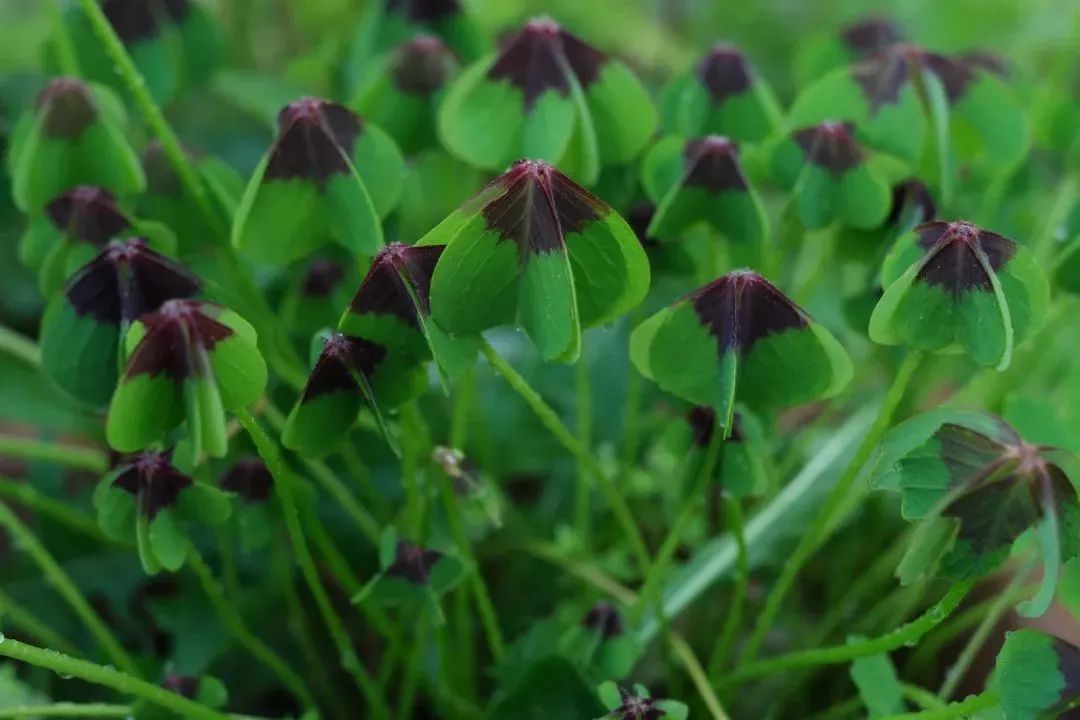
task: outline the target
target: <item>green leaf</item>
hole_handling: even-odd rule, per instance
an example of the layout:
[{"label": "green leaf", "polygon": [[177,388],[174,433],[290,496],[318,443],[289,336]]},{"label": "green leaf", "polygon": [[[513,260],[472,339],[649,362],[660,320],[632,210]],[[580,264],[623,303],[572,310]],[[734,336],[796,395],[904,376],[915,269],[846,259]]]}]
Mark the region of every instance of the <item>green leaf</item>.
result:
[{"label": "green leaf", "polygon": [[1033,630],[1020,630],[1006,633],[1005,643],[999,652],[991,684],[1000,696],[1004,720],[1036,720],[1061,701],[1072,697],[1080,688],[1069,684],[1075,682],[1072,670],[1080,660],[1080,651],[1065,642]]},{"label": "green leaf", "polygon": [[1014,345],[1032,333],[1041,321],[1049,301],[1048,282],[1029,250],[1002,236],[961,221],[924,223],[900,239],[883,265],[882,280],[886,290],[870,318],[870,339],[883,344],[902,344],[924,351],[966,352],[975,362],[1002,370],[1010,364]]},{"label": "green leaf", "polygon": [[603,710],[591,689],[569,662],[560,658],[547,658],[536,663],[515,686],[509,689],[504,696],[493,704],[489,720],[549,720],[554,717],[563,720],[594,720]]},{"label": "green leaf", "polygon": [[580,328],[610,322],[639,303],[646,293],[649,277],[648,261],[633,231],[610,207],[543,162],[520,161],[419,241],[423,246],[446,244],[431,281],[431,310],[434,323],[453,335],[473,335],[496,325],[515,323],[523,328],[546,359],[575,360],[580,348]]},{"label": "green leaf", "polygon": [[868,711],[871,718],[900,714],[904,711],[903,692],[895,667],[887,654],[858,658],[852,664],[849,672],[861,698]]},{"label": "green leaf", "polygon": [[85,84],[70,78],[56,78],[38,96],[35,109],[23,117],[15,131],[8,159],[12,178],[12,192],[17,206],[26,212],[37,213],[50,200],[69,188],[79,185],[96,185],[107,189],[119,196],[139,193],[145,186],[145,179],[138,158],[125,137],[122,105],[102,88]]},{"label": "green leaf", "polygon": [[306,255],[333,239],[353,254],[373,256],[383,244],[380,218],[389,213],[399,198],[405,162],[391,139],[380,129],[337,103],[306,98],[288,104],[279,114],[279,135],[256,169],[238,206],[232,230],[232,245],[259,262],[281,265]]},{"label": "green leaf", "polygon": [[850,359],[834,338],[765,279],[749,271],[735,271],[699,289],[644,321],[631,335],[630,357],[641,374],[654,380],[663,389],[693,403],[714,408],[720,418],[730,418],[737,400],[754,409],[782,407],[833,395],[843,388],[853,374]]}]

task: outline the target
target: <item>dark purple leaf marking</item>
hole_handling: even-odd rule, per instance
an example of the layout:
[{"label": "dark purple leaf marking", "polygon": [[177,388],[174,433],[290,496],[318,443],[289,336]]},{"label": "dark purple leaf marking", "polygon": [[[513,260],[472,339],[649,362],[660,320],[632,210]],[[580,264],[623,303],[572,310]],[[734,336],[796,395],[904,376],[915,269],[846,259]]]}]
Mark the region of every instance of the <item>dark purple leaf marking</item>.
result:
[{"label": "dark purple leaf marking", "polygon": [[363,123],[360,117],[347,108],[337,103],[311,98],[303,98],[287,105],[278,115],[278,136],[270,150],[270,156],[264,175],[264,180],[281,180],[300,179],[314,181],[321,189],[333,175],[350,173],[350,160],[356,138],[362,133]]},{"label": "dark purple leaf marking", "polygon": [[410,20],[417,23],[426,24],[437,23],[447,19],[457,14],[462,10],[458,0],[388,0],[387,9],[395,13],[404,15]]},{"label": "dark purple leaf marking", "polygon": [[744,55],[735,47],[725,44],[715,44],[708,53],[695,67],[695,75],[709,93],[713,103],[719,105],[729,97],[743,93],[750,88],[752,81],[749,65]]},{"label": "dark purple leaf marking", "polygon": [[263,461],[256,457],[246,457],[236,462],[229,470],[220,481],[220,486],[224,491],[236,493],[242,500],[248,503],[258,503],[265,502],[269,497],[274,482],[271,474]]},{"label": "dark purple leaf marking", "polygon": [[[708,446],[715,426],[716,412],[713,408],[706,406],[695,406],[686,413],[685,418],[691,427],[693,444],[703,448]],[[737,412],[733,414],[731,433],[725,442],[743,442],[743,437],[740,414]]]},{"label": "dark purple leaf marking", "polygon": [[683,153],[685,169],[684,185],[694,187],[702,187],[714,195],[726,190],[745,191],[748,185],[739,164],[737,146],[725,137],[711,135],[707,137],[688,141],[684,147]]},{"label": "dark purple leaf marking", "polygon": [[610,210],[603,202],[545,162],[519,159],[508,172],[493,181],[490,186],[504,190],[481,209],[488,228],[497,231],[502,239],[515,242],[523,259],[527,253],[545,253],[565,248],[565,234],[580,233],[589,225],[607,214]]},{"label": "dark purple leaf marking", "polygon": [[902,89],[909,80],[911,62],[909,50],[902,45],[884,52],[851,66],[851,74],[869,105],[871,116],[875,115],[883,106],[897,103]]},{"label": "dark purple leaf marking", "polygon": [[170,691],[189,699],[194,699],[197,695],[201,680],[196,676],[186,676],[173,673],[167,675],[162,683],[162,687]]},{"label": "dark purple leaf marking", "polygon": [[355,374],[369,378],[386,355],[386,347],[360,338],[337,333],[328,338],[302,393],[302,402],[309,402],[324,394],[346,391],[355,392],[361,389]]},{"label": "dark purple leaf marking", "polygon": [[586,613],[582,620],[582,625],[587,629],[597,633],[605,640],[621,635],[623,631],[623,623],[621,615],[612,604],[605,602],[599,602]]},{"label": "dark purple leaf marking", "polygon": [[79,79],[68,77],[61,77],[52,80],[38,95],[36,101],[44,134],[48,137],[74,139],[83,133],[97,118],[96,104],[88,87]]},{"label": "dark purple leaf marking", "polygon": [[942,83],[949,103],[954,104],[964,96],[968,86],[975,78],[975,72],[972,65],[960,59],[956,59],[935,53],[925,52],[923,56],[923,63]]},{"label": "dark purple leaf marking", "polygon": [[125,380],[144,374],[154,377],[162,375],[178,383],[191,378],[205,376],[209,371],[205,355],[212,352],[215,346],[233,335],[233,330],[207,313],[218,312],[218,307],[192,300],[174,299],[164,303],[155,311],[142,315],[139,319],[147,330],[129,359],[125,373]]},{"label": "dark purple leaf marking", "polygon": [[792,136],[805,155],[807,161],[827,170],[836,177],[862,163],[865,156],[864,152],[853,136],[853,127],[852,123],[826,122],[818,125],[795,130]]},{"label": "dark purple leaf marking", "polygon": [[657,239],[649,235],[647,230],[652,221],[656,211],[656,206],[649,202],[639,202],[631,207],[624,217],[643,247],[650,248],[657,247],[659,243]]},{"label": "dark purple leaf marking", "polygon": [[885,18],[874,17],[848,26],[841,31],[841,40],[849,50],[859,56],[867,56],[884,49],[895,43],[901,42],[904,38],[902,30],[893,22]]},{"label": "dark purple leaf marking", "polygon": [[167,21],[180,22],[184,19],[190,9],[188,0],[106,0],[102,6],[102,10],[118,35],[125,45],[156,38],[160,34],[162,23]]},{"label": "dark purple leaf marking", "polygon": [[200,282],[179,264],[149,249],[144,240],[136,238],[121,242],[113,242],[91,261],[76,272],[68,282],[65,293],[68,301],[78,315],[92,317],[101,322],[116,325],[130,323],[143,314],[154,310],[167,301],[179,298],[187,298],[199,293]]},{"label": "dark purple leaf marking", "polygon": [[329,297],[335,290],[341,282],[344,276],[344,269],[341,264],[333,260],[322,258],[318,258],[311,262],[301,282],[301,294],[307,297],[324,298]]},{"label": "dark purple leaf marking", "polygon": [[139,511],[152,521],[161,510],[172,507],[182,491],[193,484],[191,478],[183,474],[171,464],[171,450],[166,452],[141,452],[134,455],[128,462],[121,466],[111,485],[135,496]]},{"label": "dark purple leaf marking", "polygon": [[892,201],[890,213],[885,223],[888,226],[894,226],[910,212],[915,211],[916,223],[925,223],[935,219],[937,215],[937,208],[936,203],[928,187],[920,180],[913,178],[909,178],[892,187]]},{"label": "dark purple leaf marking", "polygon": [[414,38],[403,44],[395,51],[390,68],[395,86],[404,93],[423,96],[431,95],[442,88],[453,74],[457,66],[453,54],[438,37],[423,35]]},{"label": "dark purple leaf marking", "polygon": [[918,273],[917,278],[926,283],[944,288],[956,297],[969,290],[992,291],[991,279],[979,260],[979,253],[984,256],[991,270],[998,271],[1012,258],[1017,248],[1014,242],[998,234],[983,230],[972,224],[964,221],[949,222],[933,221],[921,225],[915,228],[918,238],[918,244],[931,255]]},{"label": "dark purple leaf marking", "polygon": [[490,79],[505,79],[523,92],[525,109],[530,111],[544,91],[552,90],[564,96],[569,96],[571,85],[566,73],[571,72],[583,90],[596,80],[607,55],[586,44],[549,19],[536,19],[527,23],[520,33],[510,40],[487,73]]},{"label": "dark purple leaf marking", "polygon": [[746,355],[757,341],[772,334],[807,327],[810,321],[806,313],[764,278],[748,270],[739,270],[727,274],[687,296],[701,322],[716,339],[719,353],[734,351]]},{"label": "dark purple leaf marking", "polygon": [[398,540],[396,545],[394,562],[385,571],[385,575],[389,577],[398,577],[417,585],[427,585],[431,568],[444,556],[441,552],[424,548],[404,540]]},{"label": "dark purple leaf marking", "polygon": [[107,190],[93,186],[78,186],[66,191],[49,202],[45,208],[45,213],[56,228],[73,239],[101,247],[130,227],[130,222],[116,205],[115,197]]},{"label": "dark purple leaf marking", "polygon": [[620,686],[618,690],[620,695],[620,705],[610,713],[620,720],[658,720],[668,714],[656,706],[651,698],[639,696]]},{"label": "dark purple leaf marking", "polygon": [[379,252],[350,305],[351,312],[358,314],[368,313],[395,315],[411,326],[419,329],[421,320],[417,312],[428,315],[431,278],[438,260],[446,246],[410,246],[400,243],[391,243]]},{"label": "dark purple leaf marking", "polygon": [[[1080,649],[1061,639],[1054,638],[1052,643],[1054,651],[1058,659],[1058,668],[1064,680],[1064,686],[1061,690],[1060,701],[1072,700],[1080,690]],[[1059,716],[1059,720],[1075,720],[1072,716],[1073,711],[1066,715]]]},{"label": "dark purple leaf marking", "polygon": [[147,189],[149,194],[177,197],[183,195],[183,186],[164,150],[159,141],[153,141],[148,146],[141,157],[141,163],[147,179]]}]

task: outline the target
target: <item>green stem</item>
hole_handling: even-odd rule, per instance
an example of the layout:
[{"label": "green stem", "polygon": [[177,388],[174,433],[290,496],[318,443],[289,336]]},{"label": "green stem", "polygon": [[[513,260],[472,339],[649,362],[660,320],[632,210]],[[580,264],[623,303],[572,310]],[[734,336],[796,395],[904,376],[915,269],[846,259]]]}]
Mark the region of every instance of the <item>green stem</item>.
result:
[{"label": "green stem", "polygon": [[711,483],[724,440],[724,434],[718,427],[712,434],[696,477],[689,491],[683,500],[679,511],[659,549],[639,594],[639,602],[635,605],[632,615],[632,623],[637,624],[647,609],[655,605],[659,621],[663,624],[666,620],[662,604],[658,603],[660,585],[671,563],[685,530],[696,515],[696,510]]},{"label": "green stem", "polygon": [[757,620],[743,656],[744,662],[751,662],[756,656],[779,611],[782,601],[803,565],[824,538],[864,467],[890,423],[908,384],[919,364],[922,357],[921,353],[909,352],[898,369],[880,407],[875,421],[864,437],[854,456],[839,479],[833,487],[811,524],[785,563],[780,576],[773,587]]},{"label": "green stem", "polygon": [[315,707],[314,700],[303,681],[278,654],[250,631],[239,612],[227,598],[210,569],[194,544],[189,543],[187,561],[197,577],[204,592],[221,619],[237,641],[268,669],[276,675],[290,692],[308,708]]},{"label": "green stem", "polygon": [[722,679],[721,686],[730,687],[755,678],[799,668],[846,663],[858,658],[889,652],[898,648],[916,643],[928,632],[947,618],[956,609],[973,586],[971,580],[955,584],[941,600],[916,619],[890,632],[878,637],[837,646],[804,650],[741,665],[738,670]]},{"label": "green stem", "polygon": [[949,720],[972,717],[980,711],[991,708],[999,703],[999,699],[996,693],[991,690],[978,695],[972,696],[960,702],[949,704],[941,708],[912,713],[899,714],[879,717],[878,720]]},{"label": "green stem", "polygon": [[56,561],[32,531],[24,525],[7,504],[0,500],[0,523],[20,548],[28,553],[41,570],[47,581],[68,604],[86,627],[109,660],[129,674],[138,675],[137,666],[89,604],[77,586]]},{"label": "green stem", "polygon": [[0,708],[0,718],[13,718],[20,719],[34,717],[70,717],[79,718],[102,717],[130,717],[133,709],[127,705],[121,705],[98,703],[82,703],[60,702],[46,705],[28,705]]},{"label": "green stem", "polygon": [[53,26],[56,52],[59,67],[62,74],[76,78],[80,74],[77,57],[60,2],[59,0],[49,0],[48,3],[51,22]]},{"label": "green stem", "polygon": [[[592,403],[589,369],[586,359],[582,356],[575,366],[576,413],[575,426],[579,443],[586,449],[591,447]],[[574,525],[583,549],[587,552],[591,546],[591,509],[590,504],[591,484],[588,469],[578,460],[575,476],[574,512]]]},{"label": "green stem", "polygon": [[11,624],[48,647],[70,654],[75,654],[79,652],[72,643],[65,639],[48,624],[40,619],[34,613],[17,603],[9,596],[4,591],[0,590],[0,629],[7,625],[9,620]]},{"label": "green stem", "polygon": [[287,466],[277,445],[246,409],[236,412],[237,418],[251,438],[274,479],[275,488],[282,503],[286,527],[298,563],[339,654],[339,662],[344,669],[351,674],[368,704],[373,717],[383,720],[388,720],[391,716],[389,709],[377,686],[356,655],[344,623],[338,616],[331,600],[323,585],[303,533],[296,497],[292,472]]},{"label": "green stem", "polygon": [[904,683],[902,686],[902,692],[904,696],[924,710],[938,710],[947,707],[947,703],[938,697],[933,693],[915,685]]},{"label": "green stem", "polygon": [[504,650],[504,641],[490,594],[465,529],[457,498],[454,493],[451,478],[445,475],[439,485],[453,540],[459,551],[470,565],[469,580],[488,644],[494,660],[498,661],[502,658]]},{"label": "green stem", "polygon": [[64,503],[44,495],[30,485],[22,483],[0,476],[0,496],[11,500],[33,510],[37,513],[88,537],[101,542],[110,542],[92,518]]},{"label": "green stem", "polygon": [[0,434],[0,456],[24,460],[48,461],[67,467],[86,470],[95,473],[104,473],[108,466],[107,456],[102,451],[92,448],[39,440],[39,439]]},{"label": "green stem", "polygon": [[680,661],[701,697],[713,720],[730,720],[712,686],[706,673],[689,644],[682,638],[669,632],[668,638],[672,651]]},{"label": "green stem", "polygon": [[[557,566],[607,594],[625,606],[632,606],[640,601],[638,595],[608,576],[601,570],[591,565],[573,560],[560,555],[557,550],[541,544],[532,544],[523,548],[528,552]],[[666,636],[670,647],[690,677],[714,720],[730,720],[690,645],[676,632],[667,632]]]},{"label": "green stem", "polygon": [[362,493],[364,499],[372,510],[372,514],[378,523],[384,522],[389,520],[391,513],[389,506],[375,484],[370,470],[352,442],[346,442],[341,451],[341,456],[347,470]]},{"label": "green stem", "polygon": [[425,620],[420,620],[416,627],[413,638],[412,651],[408,656],[400,686],[396,717],[403,718],[411,717],[421,673],[426,646],[425,642],[428,624]]},{"label": "green stem", "polygon": [[13,357],[33,367],[40,367],[41,363],[40,349],[36,343],[17,332],[0,324],[0,351]]},{"label": "green stem", "polygon": [[424,541],[426,507],[425,495],[421,477],[421,467],[423,448],[430,446],[421,435],[426,435],[426,428],[415,402],[403,406],[400,411],[400,418],[403,426],[402,449],[402,477],[405,493],[405,500],[403,524],[411,538],[419,543]]},{"label": "green stem", "polygon": [[951,699],[994,628],[1013,603],[1017,590],[1025,584],[1033,568],[1030,564],[1014,576],[1004,591],[997,595],[994,603],[985,614],[977,627],[968,639],[954,663],[947,670],[937,696],[946,701]]},{"label": "green stem", "polygon": [[[354,522],[357,526],[372,542],[377,544],[381,531],[377,521],[357,500],[336,474],[323,461],[303,458],[303,463],[313,477],[334,499],[337,504]],[[284,429],[286,418],[276,407],[268,403],[263,410],[263,415],[275,431],[280,433]]]},{"label": "green stem", "polygon": [[641,574],[647,575],[651,563],[647,547],[625,499],[588,451],[566,427],[555,412],[515,369],[486,342],[482,341],[481,348],[490,366],[505,379],[510,386],[525,402],[545,427],[581,464],[598,484],[623,531],[637,560]]},{"label": "green stem", "polygon": [[154,101],[147,84],[96,0],[80,0],[80,4],[98,39],[153,134],[161,144],[163,150],[185,191],[195,202],[208,224],[218,236],[227,237],[228,232],[223,219],[213,208],[207,191],[185,153],[179,139]]},{"label": "green stem", "polygon": [[718,679],[729,654],[737,632],[742,624],[742,618],[749,587],[749,562],[745,532],[745,527],[740,498],[730,496],[725,498],[726,504],[728,526],[735,540],[737,551],[735,586],[725,619],[724,625],[709,662],[709,677],[714,680]]},{"label": "green stem", "polygon": [[72,677],[91,683],[111,688],[122,694],[138,697],[182,717],[198,720],[227,720],[227,715],[210,709],[169,690],[149,683],[115,669],[68,656],[58,652],[41,648],[12,639],[3,639],[0,643],[0,655],[53,671],[63,678]]}]

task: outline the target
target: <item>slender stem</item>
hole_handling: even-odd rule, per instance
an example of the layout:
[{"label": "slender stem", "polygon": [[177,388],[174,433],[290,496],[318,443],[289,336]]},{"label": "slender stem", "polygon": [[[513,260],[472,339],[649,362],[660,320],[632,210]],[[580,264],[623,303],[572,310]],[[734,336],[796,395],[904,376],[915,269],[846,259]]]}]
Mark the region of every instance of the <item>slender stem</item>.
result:
[{"label": "slender stem", "polygon": [[189,543],[187,559],[190,566],[196,575],[203,590],[221,619],[237,641],[249,651],[253,656],[278,677],[289,691],[308,708],[315,707],[314,700],[303,681],[277,653],[249,630],[238,610],[229,602],[210,569],[194,544]]},{"label": "slender stem", "polygon": [[972,717],[980,711],[991,708],[999,703],[999,699],[995,691],[987,691],[979,695],[972,696],[960,702],[949,704],[941,708],[912,713],[908,713],[879,717],[878,720],[949,720]]},{"label": "slender stem", "polygon": [[704,669],[701,665],[689,644],[682,638],[669,632],[668,637],[669,643],[675,655],[680,661],[701,697],[713,720],[730,720],[714,690]]},{"label": "slender stem", "polygon": [[[556,565],[571,574],[599,589],[626,606],[632,606],[640,601],[638,595],[608,576],[601,570],[591,565],[564,557],[558,551],[543,544],[531,544],[524,548],[527,552]],[[697,689],[714,720],[730,720],[703,670],[691,648],[681,636],[672,631],[665,634],[671,648],[678,658]]]},{"label": "slender stem", "polygon": [[178,138],[151,95],[147,84],[96,0],[80,0],[80,4],[96,35],[151,131],[161,144],[163,150],[185,191],[195,202],[207,222],[217,235],[224,237],[228,234],[223,218],[214,210],[205,187],[186,155]]},{"label": "slender stem", "polygon": [[24,362],[33,367],[41,367],[41,356],[39,348],[32,340],[5,326],[0,325],[0,351]]},{"label": "slender stem", "polygon": [[298,563],[339,654],[339,661],[344,669],[351,674],[368,704],[373,717],[386,720],[391,717],[389,709],[375,683],[356,655],[344,623],[338,616],[329,596],[323,585],[304,536],[294,488],[292,471],[287,467],[277,445],[246,409],[236,413],[239,421],[251,438],[274,479],[275,488],[282,503],[287,531]]},{"label": "slender stem", "polygon": [[[323,461],[303,458],[302,462],[314,478],[334,499],[337,504],[354,522],[357,526],[372,542],[377,543],[380,535],[379,523],[356,499],[336,474]],[[280,433],[283,429],[286,421],[284,414],[269,402],[264,408],[263,414],[274,430]]]},{"label": "slender stem", "polygon": [[727,496],[726,503],[728,526],[735,539],[737,553],[735,585],[722,631],[715,645],[708,669],[710,679],[718,679],[729,654],[737,632],[742,624],[742,617],[749,586],[749,562],[745,532],[745,527],[740,498]]},{"label": "slender stem", "polygon": [[903,397],[906,388],[922,357],[921,353],[909,352],[898,369],[880,407],[875,421],[863,439],[854,456],[832,489],[809,527],[794,550],[789,556],[759,615],[743,656],[743,662],[751,662],[756,656],[779,611],[782,601],[801,568],[823,539],[863,469],[884,433],[890,425],[893,416]]},{"label": "slender stem", "polygon": [[758,677],[800,668],[846,663],[858,658],[889,652],[903,646],[916,643],[928,632],[947,618],[956,609],[973,586],[970,580],[953,585],[941,600],[916,619],[884,635],[854,643],[799,651],[742,665],[733,673],[722,679],[721,686],[730,687]]},{"label": "slender stem", "polygon": [[640,592],[640,599],[633,612],[632,619],[635,623],[642,617],[647,608],[657,605],[657,613],[662,624],[664,620],[662,603],[657,603],[660,585],[674,556],[686,528],[695,517],[697,508],[712,481],[716,466],[724,440],[724,433],[717,427],[711,436],[694,482],[683,500],[681,507],[658,551]]},{"label": "slender stem", "polygon": [[122,705],[98,703],[84,703],[60,702],[46,705],[25,705],[0,708],[0,718],[59,717],[89,718],[94,717],[130,717],[133,709],[127,705]]},{"label": "slender stem", "polygon": [[43,494],[30,485],[22,483],[0,476],[0,496],[14,501],[33,510],[39,514],[82,534],[101,542],[111,542],[100,529],[94,519],[64,503],[49,497]]},{"label": "slender stem", "polygon": [[[574,369],[575,376],[576,410],[575,426],[579,443],[588,450],[591,446],[592,424],[592,402],[588,361],[583,355],[578,361]],[[574,525],[583,548],[587,553],[591,545],[591,511],[590,502],[591,486],[589,470],[578,460],[575,476],[574,511]]]},{"label": "slender stem", "polygon": [[504,651],[504,641],[495,610],[478,562],[471,548],[471,544],[466,532],[458,501],[453,491],[451,478],[444,476],[439,484],[452,536],[459,552],[470,564],[469,580],[485,634],[493,659],[497,661],[501,659]]},{"label": "slender stem", "polygon": [[1014,601],[1014,596],[1018,589],[1024,585],[1033,569],[1030,563],[1014,576],[1004,591],[997,595],[994,603],[985,614],[976,629],[970,636],[954,663],[947,670],[942,684],[937,694],[943,700],[950,700],[954,695],[960,683],[964,678],[991,633],[1003,616],[1009,609]]},{"label": "slender stem", "polygon": [[901,688],[903,695],[924,710],[936,710],[945,708],[948,704],[933,693],[915,685],[904,683]]},{"label": "slender stem", "polygon": [[492,348],[489,343],[483,340],[481,348],[490,366],[501,375],[516,393],[520,396],[549,431],[581,464],[598,484],[623,531],[637,560],[641,572],[647,575],[651,563],[647,547],[626,501],[611,480],[588,451],[566,427],[555,412],[515,369]]},{"label": "slender stem", "polygon": [[8,638],[0,641],[0,655],[53,671],[63,678],[72,677],[114,689],[123,694],[137,697],[184,717],[199,720],[226,720],[229,716],[208,708],[162,687],[156,686],[113,668],[100,665]]},{"label": "slender stem", "polygon": [[347,470],[362,493],[363,497],[371,508],[373,515],[378,522],[386,521],[390,518],[391,512],[388,504],[374,483],[371,472],[356,448],[352,443],[346,442],[342,448],[341,456]]},{"label": "slender stem", "polygon": [[809,716],[806,720],[836,720],[842,718],[850,718],[857,715],[860,710],[863,709],[863,703],[861,698],[856,696],[836,704],[822,711]]},{"label": "slender stem", "polygon": [[422,619],[415,627],[415,632],[413,636],[412,652],[408,654],[405,668],[400,686],[396,717],[403,718],[412,717],[413,707],[422,669],[428,623]]},{"label": "slender stem", "polygon": [[44,441],[38,439],[8,435],[0,435],[0,455],[18,459],[48,461],[67,467],[86,470],[96,473],[103,473],[108,467],[107,458],[104,452],[94,448]]},{"label": "slender stem", "polygon": [[74,77],[79,75],[79,65],[77,57],[60,2],[60,0],[48,0],[50,19],[53,26],[56,54],[60,71],[65,75]]},{"label": "slender stem", "polygon": [[63,637],[47,623],[38,618],[36,614],[17,603],[1,589],[0,592],[0,628],[7,626],[8,622],[48,647],[70,654],[78,654],[78,651],[73,644]]},{"label": "slender stem", "polygon": [[69,605],[90,632],[101,649],[112,663],[133,675],[138,675],[137,666],[89,604],[77,586],[56,561],[32,531],[20,520],[6,503],[0,500],[0,523],[23,550],[27,552],[43,573],[47,581]]},{"label": "slender stem", "polygon": [[405,500],[403,525],[414,540],[422,542],[424,538],[426,507],[426,500],[421,476],[420,467],[422,461],[423,449],[429,445],[422,436],[428,434],[419,410],[414,401],[402,407],[400,411],[401,422],[406,428],[402,434],[402,476],[405,493]]}]

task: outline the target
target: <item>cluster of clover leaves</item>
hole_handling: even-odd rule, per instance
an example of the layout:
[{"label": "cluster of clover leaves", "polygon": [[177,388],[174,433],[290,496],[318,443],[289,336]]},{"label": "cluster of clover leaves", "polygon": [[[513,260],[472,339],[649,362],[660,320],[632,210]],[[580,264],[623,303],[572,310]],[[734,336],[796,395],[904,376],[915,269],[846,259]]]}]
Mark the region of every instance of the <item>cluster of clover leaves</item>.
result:
[{"label": "cluster of clover leaves", "polygon": [[[58,20],[50,61],[64,73],[49,80],[13,132],[6,157],[15,201],[28,220],[18,252],[49,302],[39,337],[42,368],[73,399],[105,413],[105,435],[115,457],[93,496],[101,532],[133,547],[147,573],[208,568],[187,536],[186,523],[218,524],[239,513],[248,542],[269,542],[276,517],[283,517],[295,556],[334,641],[373,718],[393,717],[383,687],[358,658],[307,545],[322,542],[293,463],[326,475],[325,457],[344,453],[357,423],[375,431],[399,454],[422,433],[413,401],[437,386],[452,397],[481,356],[517,390],[605,493],[637,566],[640,594],[595,606],[580,623],[541,623],[507,650],[452,490],[447,492],[454,542],[431,548],[415,523],[379,528],[339,494],[378,549],[380,571],[362,583],[346,576],[355,604],[377,626],[387,610],[442,620],[441,595],[467,581],[501,681],[492,717],[521,717],[539,689],[563,703],[544,717],[683,718],[688,707],[624,682],[642,653],[663,580],[699,497],[720,477],[739,540],[744,594],[746,548],[738,516],[742,501],[769,491],[768,471],[756,447],[758,416],[840,394],[853,378],[853,362],[838,339],[779,288],[797,285],[791,260],[812,240],[857,269],[865,292],[849,302],[851,328],[887,347],[894,380],[859,448],[775,581],[733,674],[727,674],[728,631],[697,685],[712,716],[727,718],[714,689],[805,662],[800,657],[754,662],[789,586],[834,523],[866,467],[874,487],[901,493],[903,517],[917,524],[897,573],[904,584],[944,575],[954,588],[929,616],[873,642],[820,650],[839,663],[880,654],[912,641],[956,606],[974,581],[998,569],[1011,554],[1042,557],[1042,581],[1019,612],[1040,617],[1054,598],[1060,566],[1077,558],[1077,467],[1066,451],[1027,442],[1001,419],[942,407],[892,427],[892,418],[925,353],[963,353],[976,365],[1003,372],[1046,315],[1051,286],[1032,246],[938,211],[953,207],[960,183],[977,186],[1018,167],[1032,144],[1026,116],[995,57],[942,55],[905,42],[896,27],[878,20],[855,26],[805,52],[802,89],[787,110],[739,49],[718,44],[653,97],[626,64],[548,19],[533,19],[495,44],[453,0],[370,2],[344,67],[345,101],[301,97],[280,108],[274,140],[246,183],[223,160],[185,150],[157,107],[210,77],[223,55],[213,19],[192,0],[81,2]],[[684,442],[693,478],[676,520],[653,556],[605,471],[482,336],[493,327],[519,327],[545,362],[578,363],[585,329],[613,323],[633,315],[628,353],[635,370],[691,409]],[[1080,650],[1025,630],[1009,636],[988,690],[934,717],[1035,718],[1080,692]],[[138,712],[217,718],[227,695],[214,678],[166,676],[164,694],[134,679],[65,664],[62,670],[139,696]],[[303,711],[319,709],[306,679],[260,641],[218,595],[229,629],[280,679]],[[262,457],[239,460],[219,484],[208,479],[207,462],[230,455],[243,428]],[[66,593],[119,669],[136,676],[139,668],[100,629],[77,593]],[[118,89],[129,94],[155,140],[138,153]],[[455,482],[473,482],[459,451],[441,447],[437,460]],[[0,653],[56,669],[57,660],[9,639]],[[1080,275],[1070,254],[1057,263],[1056,285],[1073,290]],[[269,307],[261,288],[291,282],[280,308]],[[860,659],[852,670],[855,681],[880,669]],[[598,693],[576,691],[584,678],[602,683]],[[784,198],[767,213],[765,194]],[[687,651],[665,625],[666,641]]]}]

